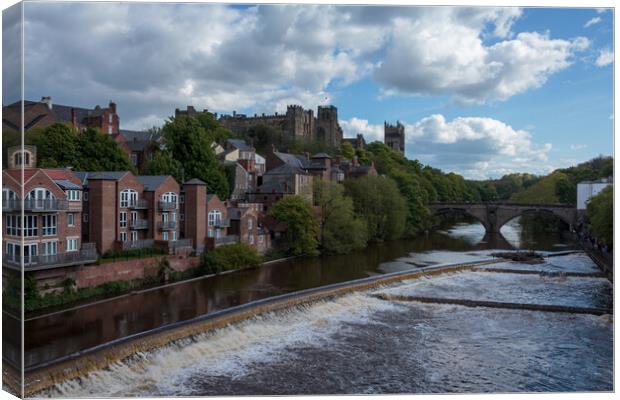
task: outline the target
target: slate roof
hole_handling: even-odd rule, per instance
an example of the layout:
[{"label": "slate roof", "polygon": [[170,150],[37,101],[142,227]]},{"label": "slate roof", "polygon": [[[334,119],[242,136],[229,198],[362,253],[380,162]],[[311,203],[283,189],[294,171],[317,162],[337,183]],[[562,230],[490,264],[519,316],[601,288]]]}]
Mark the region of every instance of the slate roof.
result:
[{"label": "slate roof", "polygon": [[128,143],[129,142],[138,141],[136,142],[145,141],[150,141],[154,140],[156,141],[161,138],[161,134],[157,134],[149,131],[139,131],[133,130],[119,129],[120,133],[124,136]]},{"label": "slate roof", "polygon": [[287,189],[283,182],[275,181],[270,182],[266,182],[257,188],[257,193],[263,194],[278,193],[290,193],[293,191]]},{"label": "slate roof", "polygon": [[302,155],[290,154],[288,153],[274,152],[274,155],[281,159],[284,163],[289,164],[298,168],[305,168],[309,161]]},{"label": "slate roof", "polygon": [[244,140],[240,139],[228,139],[227,142],[229,144],[235,148],[244,151],[249,151],[254,150],[254,148],[246,143]]},{"label": "slate roof", "polygon": [[81,186],[67,180],[53,180],[59,187],[66,190],[69,189],[77,190],[81,190],[82,188]]},{"label": "slate roof", "polygon": [[272,169],[266,172],[264,175],[281,175],[302,174],[306,174],[306,172],[299,168],[286,163],[278,167]]},{"label": "slate roof", "polygon": [[74,172],[84,183],[90,180],[119,180],[129,172],[127,171],[103,171],[99,172]]},{"label": "slate roof", "polygon": [[324,159],[326,158],[331,159],[332,157],[327,154],[323,152],[321,152],[312,156],[311,158],[316,159]]},{"label": "slate roof", "polygon": [[144,185],[144,191],[155,191],[170,175],[141,175],[136,177],[141,184]]},{"label": "slate roof", "polygon": [[203,181],[197,178],[194,178],[184,183],[184,185],[205,185],[207,184]]}]

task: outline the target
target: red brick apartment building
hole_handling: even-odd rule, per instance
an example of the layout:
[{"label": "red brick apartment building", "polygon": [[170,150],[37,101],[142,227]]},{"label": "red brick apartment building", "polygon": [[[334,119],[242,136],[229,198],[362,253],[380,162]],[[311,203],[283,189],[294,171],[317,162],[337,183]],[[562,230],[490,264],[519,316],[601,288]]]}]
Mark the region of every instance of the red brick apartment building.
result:
[{"label": "red brick apartment building", "polygon": [[[36,168],[36,148],[32,146],[25,146],[23,152],[20,146],[8,149],[8,169],[3,172],[3,212],[4,216],[3,247],[3,264],[14,269],[20,268],[22,258],[21,250],[23,234],[23,264],[34,270],[90,263],[97,261],[97,255],[93,244],[83,242],[82,233],[82,188],[80,180],[71,170],[63,169]],[[22,205],[24,210],[24,218],[22,224],[21,213]],[[22,166],[24,167],[22,184]]]}]

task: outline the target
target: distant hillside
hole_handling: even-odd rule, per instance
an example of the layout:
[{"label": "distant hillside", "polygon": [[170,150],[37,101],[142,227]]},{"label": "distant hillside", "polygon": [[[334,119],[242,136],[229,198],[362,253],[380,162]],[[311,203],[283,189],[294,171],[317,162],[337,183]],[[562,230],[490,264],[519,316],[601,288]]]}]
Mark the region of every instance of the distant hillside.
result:
[{"label": "distant hillside", "polygon": [[557,192],[557,187],[562,185],[565,181],[569,179],[567,175],[559,171],[556,171],[542,178],[536,183],[523,191],[514,194],[510,197],[510,201],[522,203],[544,203],[548,204],[557,203],[561,203],[560,199]]},{"label": "distant hillside", "polygon": [[569,168],[555,170],[550,174],[543,177],[534,184],[526,189],[515,193],[510,197],[510,201],[518,202],[539,203],[557,203],[576,204],[576,189],[577,183],[584,181],[596,180],[614,175],[613,174],[613,158],[600,156],[599,157]]}]

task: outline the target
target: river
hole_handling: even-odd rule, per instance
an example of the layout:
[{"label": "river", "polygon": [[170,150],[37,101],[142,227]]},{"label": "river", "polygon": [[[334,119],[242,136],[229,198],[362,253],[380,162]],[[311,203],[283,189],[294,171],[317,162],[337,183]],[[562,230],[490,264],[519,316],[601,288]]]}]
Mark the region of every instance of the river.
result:
[{"label": "river", "polygon": [[[184,342],[146,353],[46,391],[42,396],[185,395],[353,393],[401,393],[555,391],[612,391],[613,325],[609,316],[463,307],[452,305],[381,300],[376,294],[430,294],[442,297],[612,308],[612,285],[604,278],[512,274],[503,272],[453,273],[356,294],[255,318]],[[486,259],[494,248],[526,248],[552,252],[572,248],[560,234],[526,232],[516,219],[504,227],[500,238],[488,238],[480,224],[461,222],[415,240],[397,241],[369,247],[363,251],[348,255],[295,260],[231,274],[179,284],[45,316],[33,317],[26,321],[26,366],[31,366],[131,334],[269,296],[385,273],[437,264]],[[508,262],[496,264],[494,268],[525,269],[595,273],[598,268],[582,253],[547,258],[543,265],[531,265]]]}]

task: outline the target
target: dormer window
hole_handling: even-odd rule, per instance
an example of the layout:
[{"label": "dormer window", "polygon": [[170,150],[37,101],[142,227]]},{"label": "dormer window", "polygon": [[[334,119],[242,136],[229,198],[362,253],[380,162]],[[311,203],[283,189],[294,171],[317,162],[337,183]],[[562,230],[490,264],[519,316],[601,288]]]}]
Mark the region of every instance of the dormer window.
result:
[{"label": "dormer window", "polygon": [[15,166],[17,166],[26,165],[26,166],[30,165],[30,153],[26,151],[22,152],[18,152],[14,154],[14,160]]},{"label": "dormer window", "polygon": [[66,192],[66,196],[67,200],[72,201],[80,201],[81,199],[81,191],[77,190],[67,190]]}]

